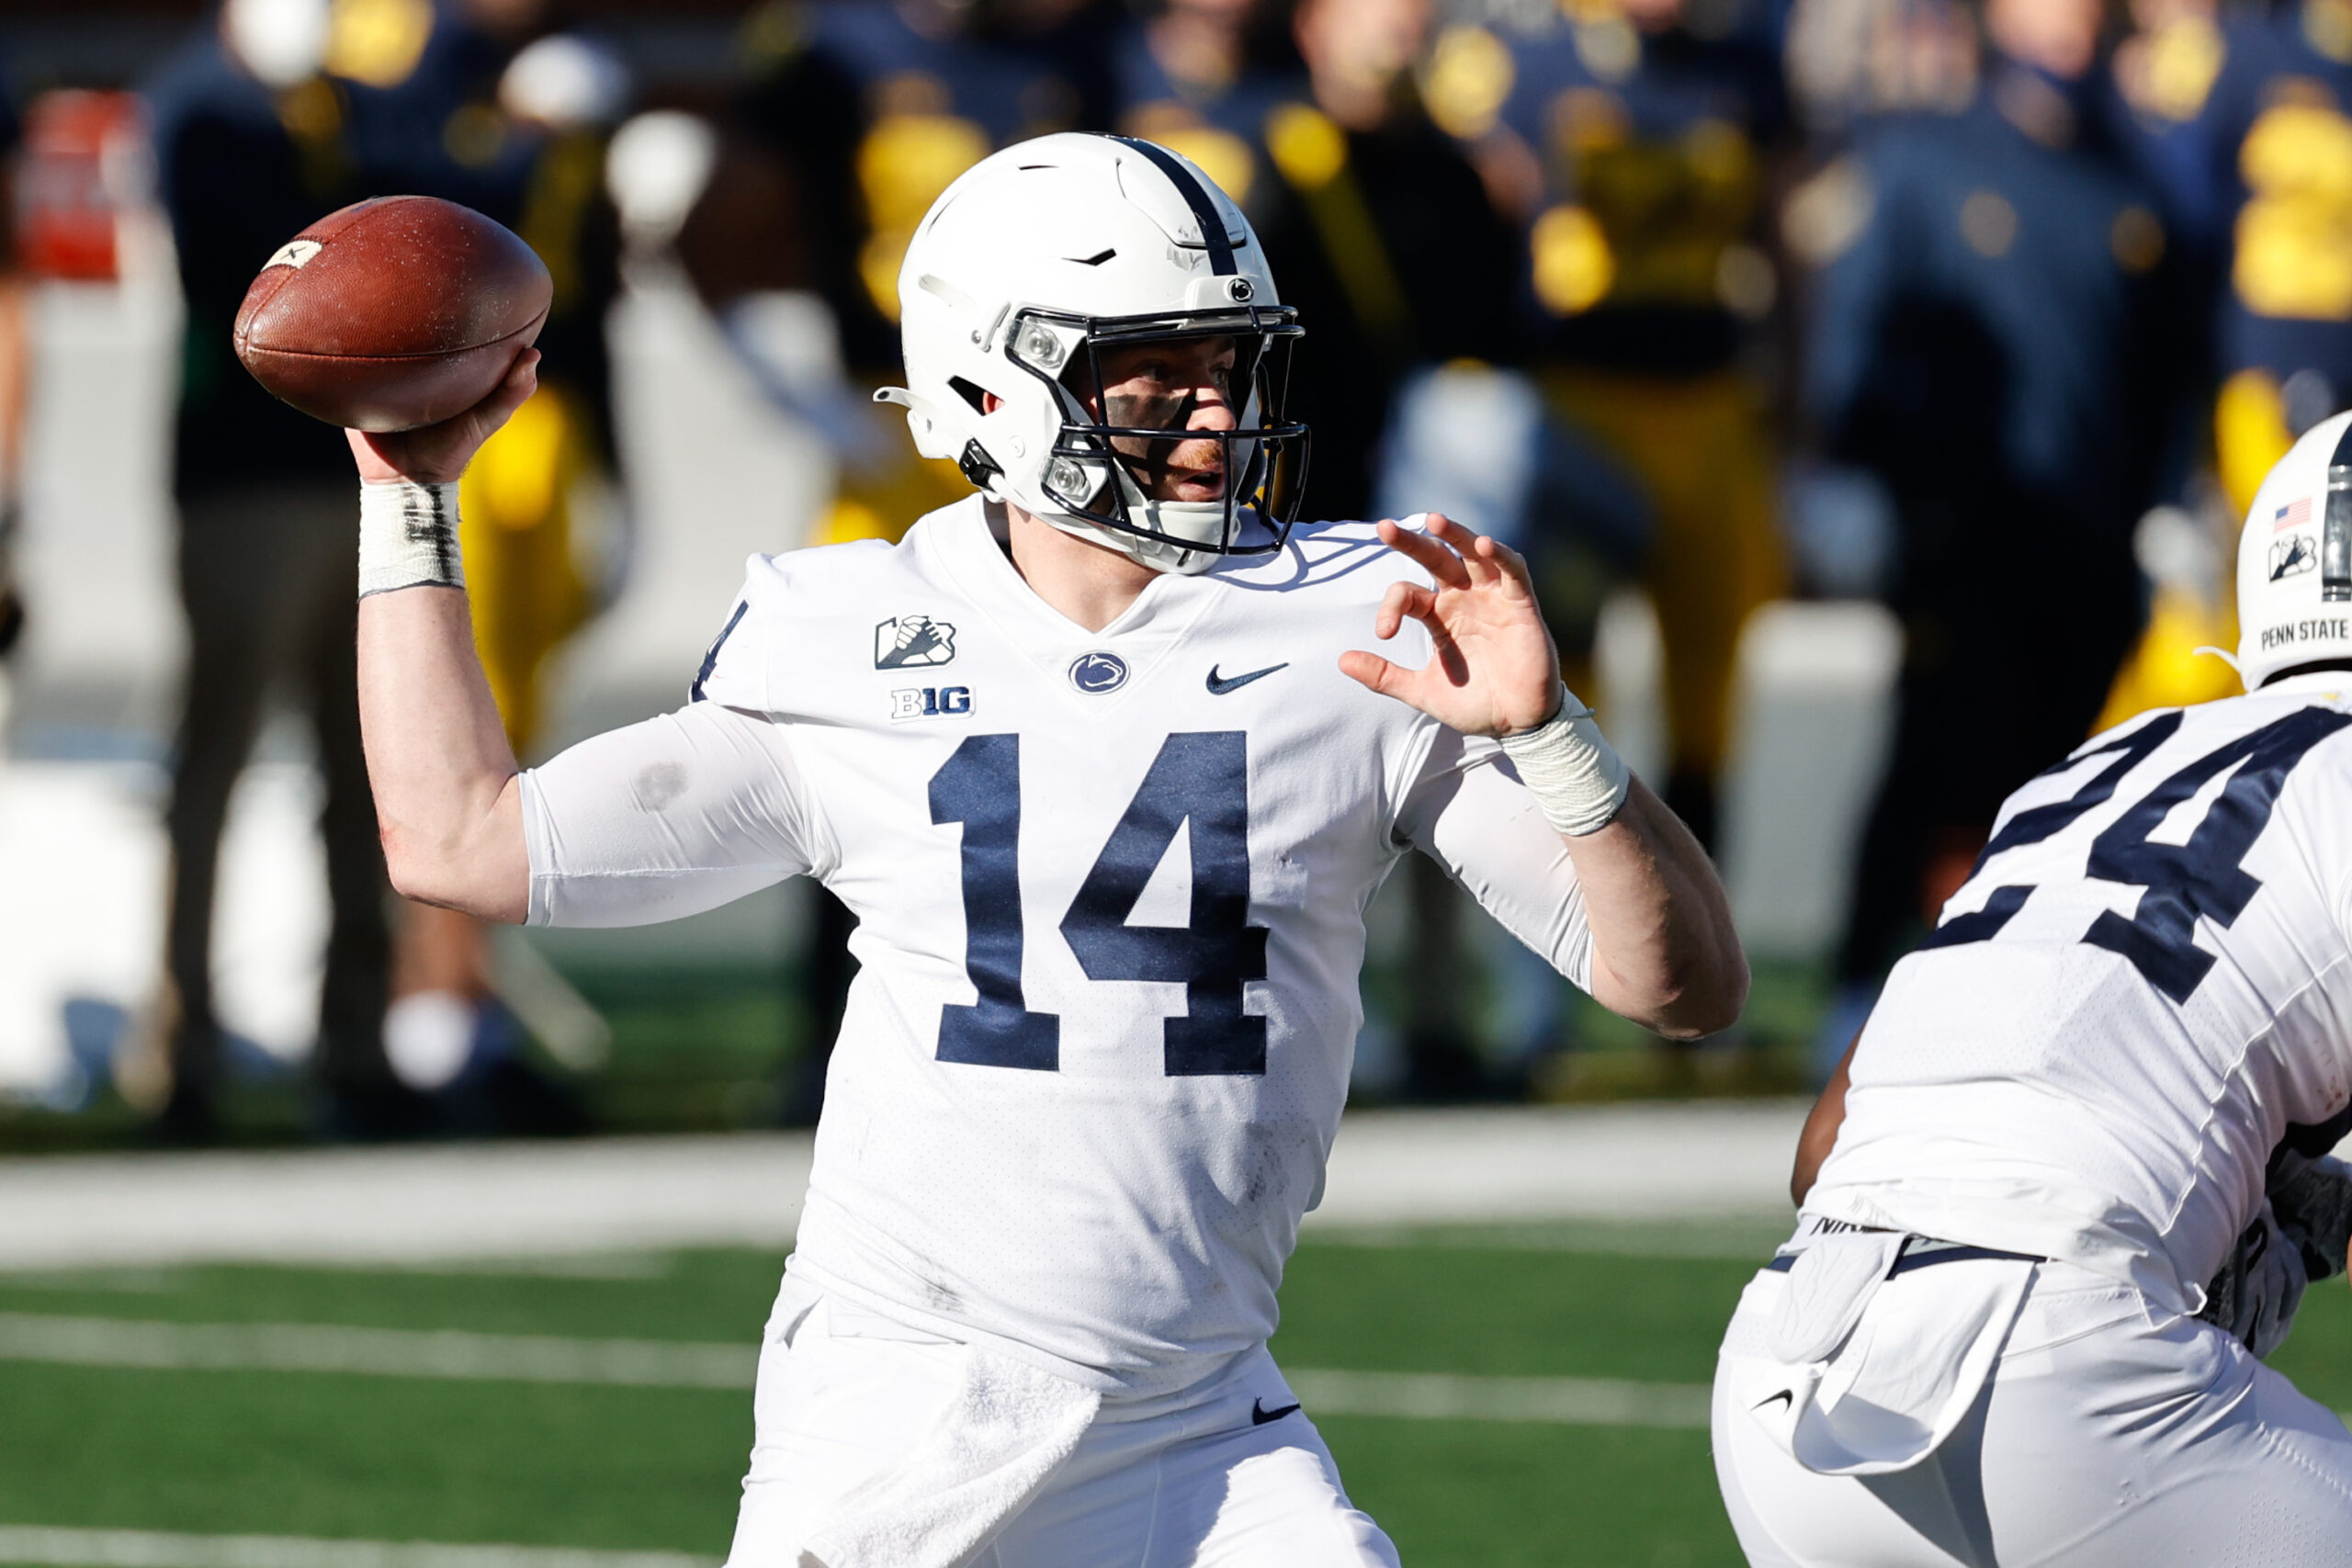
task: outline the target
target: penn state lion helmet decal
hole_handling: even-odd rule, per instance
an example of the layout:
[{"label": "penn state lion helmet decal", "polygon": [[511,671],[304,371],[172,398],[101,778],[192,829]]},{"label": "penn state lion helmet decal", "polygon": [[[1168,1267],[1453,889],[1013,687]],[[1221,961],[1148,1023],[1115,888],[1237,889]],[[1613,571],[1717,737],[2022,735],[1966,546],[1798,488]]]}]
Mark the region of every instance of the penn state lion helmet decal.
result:
[{"label": "penn state lion helmet decal", "polygon": [[[903,406],[922,455],[956,460],[975,486],[1068,532],[1114,546],[1161,571],[1199,572],[1223,558],[1276,552],[1298,513],[1308,453],[1307,429],[1283,412],[1290,354],[1302,333],[1294,310],[1282,305],[1257,237],[1238,208],[1187,159],[1148,142],[1091,133],[1059,133],[1011,146],[968,169],[933,204],[909,247],[899,282],[907,388],[882,389],[876,398]],[[1139,342],[1231,339],[1236,430],[1184,430],[1187,410],[1092,410],[1084,394],[1102,385],[1102,354]],[[1225,494],[1217,501],[1156,501],[1144,487],[1155,450],[1171,446],[1180,431],[1186,441],[1214,440],[1225,446]]]},{"label": "penn state lion helmet decal", "polygon": [[2312,665],[2352,661],[2352,412],[2327,419],[2306,433],[2266,477],[2245,523],[2239,547],[2237,593],[2241,632],[2236,664],[2249,692],[2279,676]]}]

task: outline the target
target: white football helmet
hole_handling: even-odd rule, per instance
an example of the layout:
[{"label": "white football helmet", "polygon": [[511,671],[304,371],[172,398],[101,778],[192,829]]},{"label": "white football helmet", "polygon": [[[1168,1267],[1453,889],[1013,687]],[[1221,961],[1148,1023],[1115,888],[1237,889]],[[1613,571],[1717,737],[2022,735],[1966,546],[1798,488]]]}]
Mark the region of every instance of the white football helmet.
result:
[{"label": "white football helmet", "polygon": [[2304,434],[2271,470],[2257,492],[2240,537],[2237,595],[2241,637],[2235,664],[2249,693],[2282,675],[2322,663],[2352,666],[2352,412],[2327,419]]},{"label": "white football helmet", "polygon": [[[1303,330],[1280,300],[1261,245],[1241,210],[1189,160],[1148,142],[1105,135],[1064,132],[1018,143],[975,164],[939,197],[910,240],[899,281],[907,387],[881,389],[875,399],[904,406],[920,452],[956,461],[974,486],[1068,532],[1112,546],[1162,571],[1199,572],[1222,557],[1279,551],[1297,513],[1308,454],[1306,427],[1282,414],[1291,349]],[[1077,389],[1102,386],[1101,351],[1141,340],[1232,338],[1237,430],[1184,430],[1189,400],[1165,426],[1107,424]],[[1137,444],[1179,440],[1218,440],[1226,445],[1226,495],[1216,502],[1154,501],[1134,475]],[[1002,400],[989,412],[983,394]]]}]

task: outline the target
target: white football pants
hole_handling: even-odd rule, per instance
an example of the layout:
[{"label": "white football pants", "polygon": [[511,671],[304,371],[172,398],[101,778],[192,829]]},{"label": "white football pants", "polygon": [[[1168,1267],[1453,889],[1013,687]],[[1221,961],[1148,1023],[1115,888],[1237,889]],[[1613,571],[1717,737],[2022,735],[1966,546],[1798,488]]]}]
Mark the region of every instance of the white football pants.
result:
[{"label": "white football pants", "polygon": [[[1150,1404],[1151,1414],[1129,1420],[1108,1405],[1040,1490],[965,1564],[978,1568],[1399,1568],[1395,1548],[1370,1517],[1349,1503],[1326,1445],[1261,1346],[1201,1388]],[[789,1280],[762,1352],[755,1399],[755,1439],[728,1568],[800,1568],[803,1542],[852,1491],[874,1480],[928,1434],[956,1386],[956,1346],[824,1300],[805,1314],[786,1303],[797,1286]]]},{"label": "white football pants", "polygon": [[2042,1264],[1985,1387],[1955,1433],[1918,1465],[1885,1475],[1828,1476],[1807,1471],[1773,1441],[1741,1400],[1774,1366],[1761,1352],[1788,1274],[1762,1270],[1747,1288],[1718,1361],[1713,1423],[1718,1479],[1739,1540],[1754,1568],[2339,1568],[2352,1561],[2352,1437],[2337,1418],[2211,1325],[2154,1313],[2137,1292],[2066,1265]]}]

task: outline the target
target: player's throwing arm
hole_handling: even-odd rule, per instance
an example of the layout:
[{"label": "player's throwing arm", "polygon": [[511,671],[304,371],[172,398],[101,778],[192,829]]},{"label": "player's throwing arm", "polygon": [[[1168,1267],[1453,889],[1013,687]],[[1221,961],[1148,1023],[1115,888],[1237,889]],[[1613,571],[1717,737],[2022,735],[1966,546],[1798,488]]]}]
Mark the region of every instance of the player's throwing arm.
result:
[{"label": "player's throwing arm", "polygon": [[445,423],[399,434],[348,434],[363,482],[358,637],[359,702],[364,741],[390,881],[404,897],[514,924],[526,918],[529,877],[515,760],[478,657],[456,540],[458,478],[475,451],[535,390],[537,353],[526,349],[503,381],[481,404]]},{"label": "player's throwing arm", "polygon": [[476,451],[536,389],[536,339],[553,298],[550,275],[526,244],[494,221],[457,204],[422,197],[389,197],[358,203],[316,221],[270,256],[250,288],[233,329],[233,346],[247,368],[275,395],[312,416],[346,427],[362,481],[358,624],[359,700],[368,761],[391,883],[407,897],[513,923],[525,918],[528,876],[514,760],[475,651],[458,545],[457,481]]}]

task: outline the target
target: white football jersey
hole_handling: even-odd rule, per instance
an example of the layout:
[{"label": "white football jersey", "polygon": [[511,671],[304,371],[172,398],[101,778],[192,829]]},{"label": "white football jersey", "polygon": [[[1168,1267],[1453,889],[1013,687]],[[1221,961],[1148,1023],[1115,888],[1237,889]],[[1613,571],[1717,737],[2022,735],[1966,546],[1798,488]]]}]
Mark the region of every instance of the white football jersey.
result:
[{"label": "white football jersey", "polygon": [[2327,675],[2297,678],[2256,695],[2147,715],[2094,739],[2007,801],[1986,851],[1926,942],[1894,967],[1855,1054],[1843,1127],[1805,1206],[1810,1213],[2074,1261],[2139,1286],[2174,1310],[2190,1310],[2262,1199],[2267,1159],[2283,1140],[2323,1152],[2352,1118],[2352,702]]},{"label": "white football jersey", "polygon": [[1182,1387],[1272,1332],[1277,1283],[1303,1213],[1317,1201],[1360,1024],[1365,906],[1408,842],[1432,852],[1510,928],[1582,986],[1590,945],[1568,855],[1498,753],[1340,673],[1341,650],[1374,647],[1412,666],[1430,651],[1418,625],[1384,648],[1371,635],[1375,606],[1391,581],[1428,578],[1360,523],[1300,528],[1282,554],[1154,580],[1128,611],[1098,634],[1060,617],[1021,581],[978,497],[927,516],[896,547],[873,542],[752,559],[747,586],[681,713],[588,742],[525,777],[535,923],[617,924],[688,913],[794,873],[815,874],[856,913],[854,980],[832,1066],[793,1270],[838,1296],[952,1338],[992,1340],[1111,1390],[1144,1394]]}]

